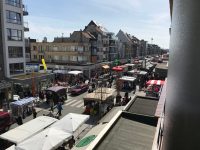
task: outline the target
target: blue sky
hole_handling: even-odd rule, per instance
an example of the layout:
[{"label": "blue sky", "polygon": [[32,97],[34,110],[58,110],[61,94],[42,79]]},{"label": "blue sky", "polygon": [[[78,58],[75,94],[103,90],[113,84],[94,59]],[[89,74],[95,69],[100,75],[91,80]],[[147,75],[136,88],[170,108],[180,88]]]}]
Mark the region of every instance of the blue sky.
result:
[{"label": "blue sky", "polygon": [[76,30],[84,29],[84,28],[92,19],[104,26],[110,31],[116,34],[120,29],[137,37],[137,38],[147,40],[150,44],[153,36],[153,43],[157,44],[163,48],[169,48],[169,37],[170,17],[168,0],[23,0],[28,9],[29,15],[24,17],[24,21],[28,21],[29,25],[30,31],[25,33],[25,36],[28,37],[35,38],[41,41],[45,35],[49,41],[53,41],[53,37],[61,36],[63,32],[65,36],[69,36],[69,34]]}]

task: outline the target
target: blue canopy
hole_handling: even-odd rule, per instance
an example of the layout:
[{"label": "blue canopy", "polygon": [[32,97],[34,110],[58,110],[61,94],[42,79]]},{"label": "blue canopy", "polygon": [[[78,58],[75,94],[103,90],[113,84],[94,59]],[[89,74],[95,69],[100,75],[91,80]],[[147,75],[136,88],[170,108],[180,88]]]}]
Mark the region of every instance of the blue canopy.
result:
[{"label": "blue canopy", "polygon": [[36,98],[32,97],[28,97],[30,98],[24,98],[17,101],[11,103],[11,105],[16,105],[20,106],[25,105],[34,101]]}]

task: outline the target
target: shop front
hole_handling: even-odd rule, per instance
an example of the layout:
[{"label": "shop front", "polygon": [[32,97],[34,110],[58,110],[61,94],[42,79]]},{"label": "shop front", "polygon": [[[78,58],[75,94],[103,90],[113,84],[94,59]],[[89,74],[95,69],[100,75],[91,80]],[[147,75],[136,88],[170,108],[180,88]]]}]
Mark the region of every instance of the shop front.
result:
[{"label": "shop front", "polygon": [[4,80],[0,81],[0,109],[4,109],[4,110],[8,108],[8,105],[9,103],[12,99],[12,83],[8,82]]}]

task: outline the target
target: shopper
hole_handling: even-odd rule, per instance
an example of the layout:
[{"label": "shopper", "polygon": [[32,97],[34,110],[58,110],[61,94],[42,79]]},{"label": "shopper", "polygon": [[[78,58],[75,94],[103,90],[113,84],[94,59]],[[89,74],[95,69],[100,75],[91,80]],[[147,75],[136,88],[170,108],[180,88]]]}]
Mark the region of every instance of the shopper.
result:
[{"label": "shopper", "polygon": [[33,119],[35,119],[37,115],[36,109],[34,107],[33,109]]},{"label": "shopper", "polygon": [[59,114],[60,117],[62,114],[61,112],[63,108],[62,107],[62,103],[59,101],[57,105],[58,113],[56,114]]}]

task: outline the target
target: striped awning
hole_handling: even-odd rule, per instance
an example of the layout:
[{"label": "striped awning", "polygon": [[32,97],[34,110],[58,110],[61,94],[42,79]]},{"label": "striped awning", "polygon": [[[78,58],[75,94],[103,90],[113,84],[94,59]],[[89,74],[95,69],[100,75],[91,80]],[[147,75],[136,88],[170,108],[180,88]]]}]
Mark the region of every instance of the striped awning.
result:
[{"label": "striped awning", "polygon": [[107,65],[106,65],[101,66],[105,69],[108,69],[111,68]]},{"label": "striped awning", "polygon": [[164,85],[164,82],[166,81],[162,80],[150,80],[145,84],[150,85]]}]

